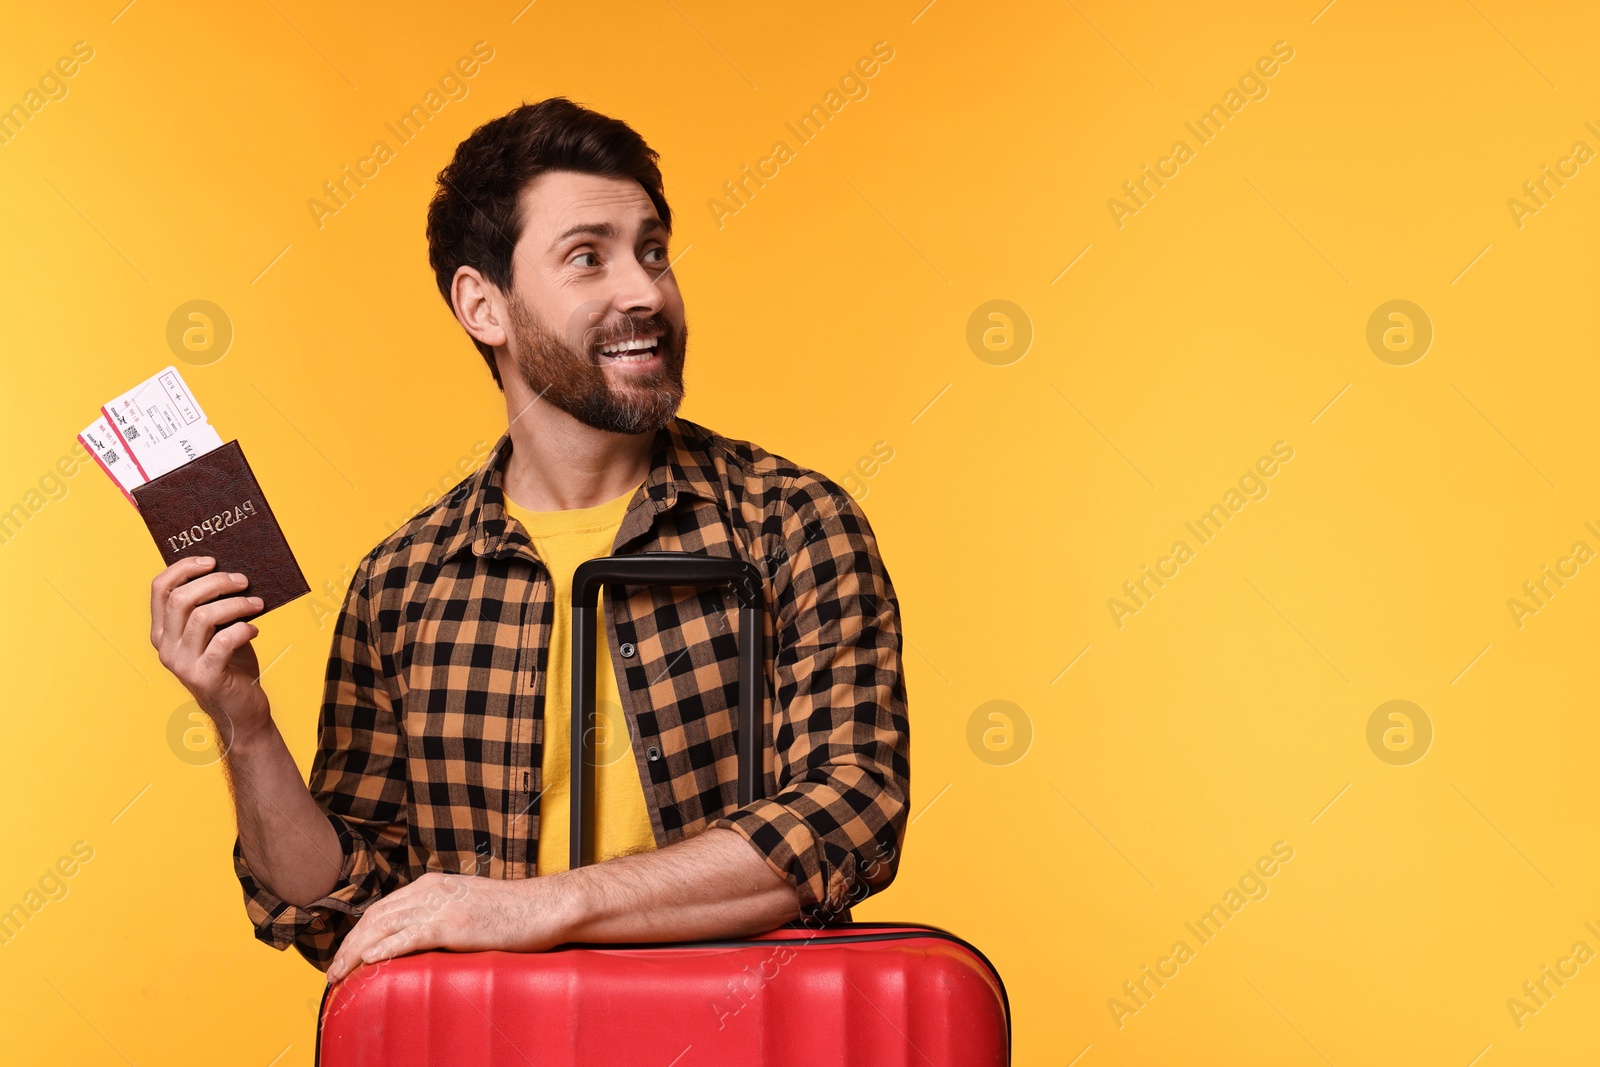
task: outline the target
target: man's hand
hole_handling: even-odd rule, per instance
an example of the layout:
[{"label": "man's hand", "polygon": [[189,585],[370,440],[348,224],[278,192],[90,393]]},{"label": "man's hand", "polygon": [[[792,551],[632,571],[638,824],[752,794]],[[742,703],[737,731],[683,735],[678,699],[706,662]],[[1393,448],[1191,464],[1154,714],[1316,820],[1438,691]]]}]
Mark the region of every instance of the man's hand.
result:
[{"label": "man's hand", "polygon": [[209,557],[189,557],[172,564],[153,580],[151,590],[151,643],[158,651],[161,663],[185,686],[203,710],[213,719],[225,749],[238,737],[257,733],[270,722],[269,702],[257,683],[259,672],[258,661],[250,642],[260,631],[252,623],[235,620],[262,607],[261,598],[240,596],[247,583],[243,575],[225,572],[211,573],[216,561]]},{"label": "man's hand", "polygon": [[565,941],[568,927],[559,899],[562,894],[556,878],[505,880],[474,876],[429,872],[371,905],[342,944],[326,974],[330,983],[339,981],[359,965],[427,949],[541,951]]},{"label": "man's hand", "polygon": [[530,878],[509,880],[430,872],[372,904],[344,941],[326,973],[330,982],[339,981],[361,964],[428,949],[542,951],[567,942],[671,941],[744,936],[772,929],[800,915],[796,889],[733,830],[714,828],[656,851],[627,855],[582,868]]}]

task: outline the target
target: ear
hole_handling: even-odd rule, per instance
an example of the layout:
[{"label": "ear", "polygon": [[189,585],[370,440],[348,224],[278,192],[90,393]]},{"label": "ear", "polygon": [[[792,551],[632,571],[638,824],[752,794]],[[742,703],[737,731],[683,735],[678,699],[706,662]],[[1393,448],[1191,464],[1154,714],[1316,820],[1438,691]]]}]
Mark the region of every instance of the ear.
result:
[{"label": "ear", "polygon": [[473,338],[493,348],[501,348],[507,344],[509,336],[509,309],[505,297],[495,285],[483,277],[475,267],[464,265],[459,267],[452,280],[451,289],[452,304],[458,321]]}]

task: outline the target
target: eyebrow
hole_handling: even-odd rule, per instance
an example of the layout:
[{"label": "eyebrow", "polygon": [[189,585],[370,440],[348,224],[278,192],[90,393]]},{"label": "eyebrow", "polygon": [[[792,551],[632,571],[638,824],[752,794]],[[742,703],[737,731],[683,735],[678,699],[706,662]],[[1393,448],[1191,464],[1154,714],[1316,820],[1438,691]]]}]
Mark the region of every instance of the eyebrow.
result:
[{"label": "eyebrow", "polygon": [[[618,235],[618,228],[610,222],[582,223],[573,226],[562,233],[552,242],[550,248],[552,252],[576,236],[587,236],[610,240],[616,239]],[[657,217],[651,217],[642,221],[640,228],[640,236],[667,231],[665,224]]]}]

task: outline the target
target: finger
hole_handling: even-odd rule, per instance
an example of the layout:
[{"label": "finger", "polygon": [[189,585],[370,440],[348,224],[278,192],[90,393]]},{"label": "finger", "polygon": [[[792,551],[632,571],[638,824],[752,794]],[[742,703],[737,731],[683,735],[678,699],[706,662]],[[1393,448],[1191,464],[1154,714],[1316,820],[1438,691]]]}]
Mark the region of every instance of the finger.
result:
[{"label": "finger", "polygon": [[327,983],[331,985],[342,981],[348,973],[349,968],[346,962],[346,956],[342,946],[328,968],[325,975]]},{"label": "finger", "polygon": [[366,910],[353,929],[345,938],[336,956],[336,962],[342,962],[346,971],[356,963],[367,948],[391,934],[401,926],[395,919],[395,909],[391,906],[391,897],[384,897]]},{"label": "finger", "polygon": [[366,950],[361,957],[362,964],[371,964],[392,958],[437,947],[438,940],[435,934],[432,924],[425,923],[419,926],[408,927],[380,941]]},{"label": "finger", "polygon": [[264,602],[258,597],[234,596],[208,602],[197,606],[191,613],[178,642],[178,649],[190,661],[201,660],[205,655],[214,633],[218,627],[239,619],[243,616],[260,610]]},{"label": "finger", "polygon": [[215,564],[215,558],[207,556],[196,556],[178,560],[158,574],[153,580],[151,586],[151,615],[152,623],[151,640],[153,645],[159,648],[164,625],[168,596],[175,587],[210,570]]},{"label": "finger", "polygon": [[387,921],[386,917],[398,909],[404,909],[411,906],[412,898],[416,893],[417,882],[411,882],[387,893],[366,907],[351,936],[362,933],[364,926],[375,926]]},{"label": "finger", "polygon": [[[361,961],[366,953],[373,945],[389,938],[407,926],[407,917],[411,915],[411,909],[391,910],[375,914],[370,908],[343,942],[328,973],[330,982],[339,980]],[[390,898],[385,898],[379,903],[385,903]]]},{"label": "finger", "polygon": [[395,918],[397,912],[414,912],[417,898],[434,888],[440,879],[435,872],[429,872],[404,885],[378,899],[365,909],[351,932],[347,935],[328,970],[329,982],[336,981],[345,976],[360,961],[360,953],[372,944],[378,942],[400,928]]},{"label": "finger", "polygon": [[337,951],[326,972],[327,981],[331,984],[340,980],[348,973],[350,966],[350,961],[359,957],[354,954],[355,950],[351,943],[360,927],[359,920],[356,929],[346,936]]},{"label": "finger", "polygon": [[365,921],[364,917],[344,940],[327,970],[327,979],[330,984],[342,980],[359,960],[365,938],[357,937],[361,932],[361,926]]},{"label": "finger", "polygon": [[164,616],[163,645],[169,648],[182,638],[191,612],[200,604],[227,594],[241,592],[246,584],[242,577],[226,572],[217,572],[198,577],[173,589],[167,596]]},{"label": "finger", "polygon": [[252,623],[241,621],[225,627],[217,632],[207,646],[202,658],[202,664],[211,670],[220,670],[236,651],[259,635],[259,628]]},{"label": "finger", "polygon": [[190,613],[201,603],[231,593],[242,592],[245,583],[229,572],[216,572],[205,574],[175,587],[166,595],[162,621],[162,640],[164,645],[169,646],[180,639]]}]

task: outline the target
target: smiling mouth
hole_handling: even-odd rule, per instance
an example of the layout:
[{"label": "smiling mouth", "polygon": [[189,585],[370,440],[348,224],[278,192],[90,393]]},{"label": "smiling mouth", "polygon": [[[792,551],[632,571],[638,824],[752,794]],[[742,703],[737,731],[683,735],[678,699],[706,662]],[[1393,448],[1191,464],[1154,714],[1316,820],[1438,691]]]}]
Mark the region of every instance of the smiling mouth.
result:
[{"label": "smiling mouth", "polygon": [[659,335],[618,341],[601,346],[599,353],[604,360],[617,363],[640,363],[647,362],[659,355]]}]

